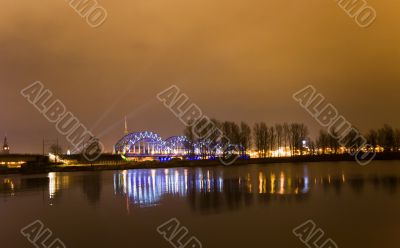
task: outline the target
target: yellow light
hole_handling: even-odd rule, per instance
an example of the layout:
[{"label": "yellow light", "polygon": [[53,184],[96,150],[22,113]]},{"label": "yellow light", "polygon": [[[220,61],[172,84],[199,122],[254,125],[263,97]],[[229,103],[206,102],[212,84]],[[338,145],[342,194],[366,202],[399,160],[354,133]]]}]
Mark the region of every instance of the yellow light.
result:
[{"label": "yellow light", "polygon": [[270,180],[271,178],[271,194],[274,194],[275,192],[275,182],[276,178],[275,174],[271,173]]}]

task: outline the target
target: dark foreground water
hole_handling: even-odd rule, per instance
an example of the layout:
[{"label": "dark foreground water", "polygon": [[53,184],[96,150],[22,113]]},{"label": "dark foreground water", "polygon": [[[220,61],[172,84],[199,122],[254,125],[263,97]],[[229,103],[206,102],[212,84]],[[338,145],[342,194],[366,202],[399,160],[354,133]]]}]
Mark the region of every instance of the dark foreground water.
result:
[{"label": "dark foreground water", "polygon": [[400,247],[400,161],[389,162],[375,162],[365,168],[353,163],[324,163],[257,165],[234,167],[192,168],[62,173],[53,173],[27,176],[13,175],[0,177],[0,247],[35,247],[21,233],[20,229],[39,219],[53,234],[46,247],[57,237],[69,248],[100,247],[174,247],[157,232],[157,227],[174,217],[189,230],[183,242],[193,235],[202,243],[202,247],[307,247],[291,231],[309,219],[325,232],[324,240],[329,237],[340,247]]}]

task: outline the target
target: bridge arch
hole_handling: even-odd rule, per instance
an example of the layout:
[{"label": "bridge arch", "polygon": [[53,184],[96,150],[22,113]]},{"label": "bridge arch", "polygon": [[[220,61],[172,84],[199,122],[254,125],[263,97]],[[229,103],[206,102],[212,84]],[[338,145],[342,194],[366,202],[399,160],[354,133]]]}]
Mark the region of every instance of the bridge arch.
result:
[{"label": "bridge arch", "polygon": [[168,148],[165,141],[157,134],[149,131],[142,132],[137,132],[131,133],[123,137],[115,146],[115,151],[118,153],[134,155],[160,155],[168,153]]},{"label": "bridge arch", "polygon": [[170,154],[172,154],[176,156],[180,156],[187,155],[189,152],[190,142],[186,136],[174,136],[170,137],[165,140],[169,155]]}]

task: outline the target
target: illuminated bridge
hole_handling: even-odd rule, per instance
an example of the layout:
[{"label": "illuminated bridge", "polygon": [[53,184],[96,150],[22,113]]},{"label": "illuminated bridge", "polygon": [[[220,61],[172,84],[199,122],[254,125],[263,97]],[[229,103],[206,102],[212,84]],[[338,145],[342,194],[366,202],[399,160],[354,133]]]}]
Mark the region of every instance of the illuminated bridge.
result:
[{"label": "illuminated bridge", "polygon": [[173,136],[168,138],[164,140],[157,134],[153,132],[145,131],[143,132],[136,132],[130,133],[126,135],[120,140],[116,143],[115,148],[115,152],[119,154],[123,154],[128,157],[156,157],[160,158],[175,157],[186,157],[189,153],[190,142],[188,140],[185,136]]},{"label": "illuminated bridge", "polygon": [[222,145],[214,142],[208,139],[203,140],[193,143],[185,136],[174,136],[164,139],[156,133],[148,131],[128,133],[125,129],[125,136],[123,137],[115,144],[114,149],[115,153],[124,155],[126,158],[141,160],[154,160],[167,161],[173,158],[210,159],[222,156],[223,152]]}]

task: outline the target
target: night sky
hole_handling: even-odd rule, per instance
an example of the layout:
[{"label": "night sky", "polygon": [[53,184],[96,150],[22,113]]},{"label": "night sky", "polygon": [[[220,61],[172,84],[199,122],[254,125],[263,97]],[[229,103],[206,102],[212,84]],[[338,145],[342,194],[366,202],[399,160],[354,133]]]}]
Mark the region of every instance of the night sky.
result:
[{"label": "night sky", "polygon": [[400,87],[400,2],[396,0],[367,0],[377,13],[377,19],[369,28],[361,28],[332,0],[240,0],[137,0],[133,1],[97,0],[108,12],[108,19],[99,28],[92,28],[63,0],[2,0],[0,11],[0,138],[7,134],[12,152],[41,152],[41,138],[59,138],[65,150],[69,143],[56,130],[20,93],[21,89],[36,81],[41,81],[84,124],[95,134],[100,136],[108,151],[112,151],[112,146],[123,134],[123,119],[127,114],[130,131],[145,130],[155,131],[164,137],[181,134],[184,127],[178,119],[156,99],[156,94],[173,84],[177,85],[190,97],[190,101],[197,104],[207,116],[225,120],[254,122],[265,121],[269,124],[295,121],[307,123],[313,136],[321,128],[292,98],[292,94],[309,84],[314,85],[348,120],[362,131],[379,127],[385,123],[400,127],[398,110]]}]

